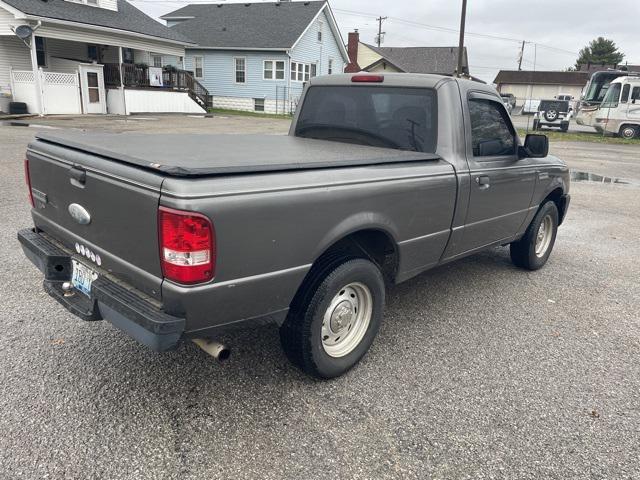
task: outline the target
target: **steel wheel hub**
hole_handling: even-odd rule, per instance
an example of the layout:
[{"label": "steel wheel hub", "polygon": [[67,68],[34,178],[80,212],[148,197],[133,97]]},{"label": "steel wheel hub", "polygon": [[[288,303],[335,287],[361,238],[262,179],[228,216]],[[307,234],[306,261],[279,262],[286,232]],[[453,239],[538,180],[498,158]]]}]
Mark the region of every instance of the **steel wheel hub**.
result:
[{"label": "steel wheel hub", "polygon": [[359,345],[367,331],[370,323],[373,305],[372,295],[368,287],[361,283],[357,282],[346,285],[339,290],[330,303],[324,314],[321,333],[323,350],[331,357],[341,357],[350,353]]},{"label": "steel wheel hub", "polygon": [[546,253],[550,245],[553,233],[553,221],[550,215],[546,215],[543,219],[540,225],[536,236],[535,253],[537,257],[543,257]]}]

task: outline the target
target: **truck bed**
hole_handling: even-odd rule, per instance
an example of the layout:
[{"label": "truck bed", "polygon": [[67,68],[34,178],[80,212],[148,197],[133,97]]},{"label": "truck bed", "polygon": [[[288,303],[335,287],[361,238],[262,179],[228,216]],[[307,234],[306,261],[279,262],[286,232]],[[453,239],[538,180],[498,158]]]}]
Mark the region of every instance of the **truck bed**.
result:
[{"label": "truck bed", "polygon": [[38,141],[29,148],[46,148],[42,142],[89,153],[171,176],[183,177],[232,174],[371,165],[375,164],[435,160],[440,157],[433,154],[367,146],[281,135],[241,135],[104,133],[68,132],[42,132],[37,135]]}]

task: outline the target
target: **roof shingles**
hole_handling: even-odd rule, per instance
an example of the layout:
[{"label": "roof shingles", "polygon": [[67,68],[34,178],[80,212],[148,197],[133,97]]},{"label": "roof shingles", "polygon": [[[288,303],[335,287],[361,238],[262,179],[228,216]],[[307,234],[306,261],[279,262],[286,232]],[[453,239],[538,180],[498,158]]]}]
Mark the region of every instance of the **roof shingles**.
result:
[{"label": "roof shingles", "polygon": [[[364,45],[376,52],[389,62],[406,73],[426,73],[452,75],[457,68],[458,47],[378,47],[366,44]],[[463,58],[463,66],[468,68],[467,59],[467,52],[465,46]],[[366,69],[369,66],[362,66]]]},{"label": "roof shingles", "polygon": [[501,70],[497,75],[494,81],[495,84],[529,84],[574,85],[585,86],[591,74],[585,71],[570,72],[556,71],[528,71],[506,70]]},{"label": "roof shingles", "polygon": [[325,5],[325,1],[307,1],[303,2],[285,2],[218,4],[192,4],[160,17],[164,19],[186,17],[195,17],[183,21],[172,27],[171,29],[192,39],[200,46],[211,48],[235,48],[286,49],[291,48],[320,10]]},{"label": "roof shingles", "polygon": [[190,39],[179,32],[169,28],[148,16],[125,0],[118,0],[118,10],[116,11],[63,0],[48,1],[36,0],[2,0],[8,5],[28,15],[60,20],[127,31],[182,43],[193,43]]}]

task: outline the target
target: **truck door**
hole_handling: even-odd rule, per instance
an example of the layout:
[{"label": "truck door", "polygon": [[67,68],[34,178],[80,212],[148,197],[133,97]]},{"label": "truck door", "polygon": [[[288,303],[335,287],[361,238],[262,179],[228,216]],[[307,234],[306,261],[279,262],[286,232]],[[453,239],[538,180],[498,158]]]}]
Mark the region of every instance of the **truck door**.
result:
[{"label": "truck door", "polygon": [[462,253],[511,238],[516,234],[525,220],[530,206],[535,185],[536,167],[531,159],[519,159],[517,154],[518,148],[517,136],[512,123],[506,110],[498,98],[486,93],[470,92],[465,107],[465,115],[467,126],[467,157],[470,170],[470,183],[469,202],[462,241],[457,253]]}]

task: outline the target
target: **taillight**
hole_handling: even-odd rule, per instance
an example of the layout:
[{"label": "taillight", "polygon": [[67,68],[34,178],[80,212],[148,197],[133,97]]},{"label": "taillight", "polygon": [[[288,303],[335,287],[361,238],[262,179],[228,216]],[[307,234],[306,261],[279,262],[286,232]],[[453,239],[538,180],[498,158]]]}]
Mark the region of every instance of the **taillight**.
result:
[{"label": "taillight", "polygon": [[381,83],[385,80],[383,75],[373,75],[359,74],[361,75],[356,75],[352,76],[351,81],[355,83]]},{"label": "taillight", "polygon": [[215,237],[213,226],[210,220],[206,217],[196,213],[160,207],[159,212],[159,232],[160,252],[163,275],[168,279],[183,284],[191,284],[202,283],[210,280],[214,277],[216,256]]},{"label": "taillight", "polygon": [[32,207],[35,207],[35,205],[32,191],[30,175],[29,166],[29,161],[26,157],[24,160],[24,170],[25,180],[28,190],[29,200]]}]

